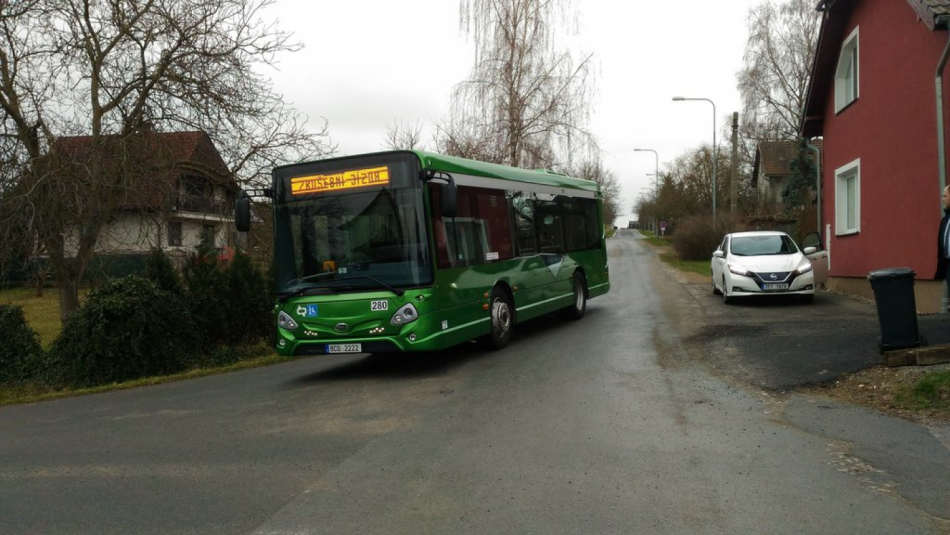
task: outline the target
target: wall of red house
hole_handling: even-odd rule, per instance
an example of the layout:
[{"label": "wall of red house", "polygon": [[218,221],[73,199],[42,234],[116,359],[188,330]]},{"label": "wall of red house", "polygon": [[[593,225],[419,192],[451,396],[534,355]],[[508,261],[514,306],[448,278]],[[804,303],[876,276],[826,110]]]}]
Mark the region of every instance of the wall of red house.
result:
[{"label": "wall of red house", "polygon": [[[834,109],[834,89],[829,90],[824,123],[823,226],[830,225],[831,276],[864,277],[872,270],[890,267],[910,267],[923,279],[933,278],[935,265],[937,228],[941,214],[936,136],[935,71],[949,34],[945,31],[930,31],[906,2],[890,0],[857,0],[841,40],[847,39],[855,27],[859,28],[859,98],[836,115]],[[860,158],[860,226],[858,234],[835,236],[835,170]],[[945,97],[946,124],[950,133],[950,101]],[[944,94],[950,98],[947,82],[949,67],[944,74]]]}]

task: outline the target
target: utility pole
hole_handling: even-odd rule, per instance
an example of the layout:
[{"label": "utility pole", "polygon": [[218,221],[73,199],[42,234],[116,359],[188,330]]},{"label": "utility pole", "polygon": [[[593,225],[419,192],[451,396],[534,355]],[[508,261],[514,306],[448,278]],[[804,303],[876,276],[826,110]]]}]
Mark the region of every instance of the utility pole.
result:
[{"label": "utility pole", "polygon": [[737,180],[738,150],[738,112],[734,112],[732,124],[732,148],[731,165],[730,198],[731,202],[730,207],[732,215],[737,214],[737,190],[736,186]]}]

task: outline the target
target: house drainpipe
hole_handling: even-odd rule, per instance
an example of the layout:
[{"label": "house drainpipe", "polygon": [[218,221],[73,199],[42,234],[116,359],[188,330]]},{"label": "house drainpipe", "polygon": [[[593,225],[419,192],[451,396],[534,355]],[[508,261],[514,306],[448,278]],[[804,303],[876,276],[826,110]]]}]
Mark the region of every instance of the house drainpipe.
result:
[{"label": "house drainpipe", "polygon": [[[948,59],[950,56],[950,37],[949,37],[937,68],[935,80],[936,95],[938,156],[939,190],[941,196],[946,185],[946,155],[945,134],[943,100],[943,71]],[[936,19],[934,27],[942,25],[946,28],[949,21],[950,23],[950,17],[942,16]],[[943,206],[941,201],[940,205],[939,203],[941,216],[943,212]]]},{"label": "house drainpipe", "polygon": [[810,139],[806,139],[806,147],[815,153],[816,172],[816,181],[817,203],[817,229],[820,236],[823,232],[822,227],[822,173],[821,164],[820,149],[812,144]]}]

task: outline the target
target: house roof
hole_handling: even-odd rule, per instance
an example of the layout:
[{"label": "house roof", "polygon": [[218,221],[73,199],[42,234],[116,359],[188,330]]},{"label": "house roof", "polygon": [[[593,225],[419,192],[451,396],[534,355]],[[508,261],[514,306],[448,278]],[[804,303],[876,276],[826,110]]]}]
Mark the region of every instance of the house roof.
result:
[{"label": "house roof", "polygon": [[[814,137],[823,135],[824,109],[828,94],[833,88],[832,80],[838,59],[838,54],[848,18],[855,0],[819,0],[816,9],[824,13],[817,44],[817,49],[812,67],[804,111],[799,129],[800,134],[804,137]],[[946,28],[950,12],[950,0],[906,0],[908,4],[917,14],[921,22],[929,29]]]},{"label": "house roof", "polygon": [[[753,164],[752,185],[757,185],[759,174],[768,177],[783,177],[791,174],[789,166],[791,161],[798,156],[797,141],[780,140],[778,141],[763,141],[758,143]],[[820,139],[811,143],[820,150],[823,143]]]},{"label": "house roof", "polygon": [[[99,155],[106,154],[105,164],[118,170],[122,162],[132,162],[142,169],[133,174],[132,183],[128,185],[122,205],[126,207],[147,208],[160,206],[165,195],[174,188],[178,179],[185,175],[196,175],[205,177],[212,182],[236,189],[237,185],[221,155],[206,132],[199,131],[181,132],[158,132],[147,129],[122,143],[120,137],[111,135],[101,136],[99,141],[105,149]],[[69,163],[86,163],[97,157],[93,150],[94,136],[70,136],[58,138],[55,143],[56,150]]]}]

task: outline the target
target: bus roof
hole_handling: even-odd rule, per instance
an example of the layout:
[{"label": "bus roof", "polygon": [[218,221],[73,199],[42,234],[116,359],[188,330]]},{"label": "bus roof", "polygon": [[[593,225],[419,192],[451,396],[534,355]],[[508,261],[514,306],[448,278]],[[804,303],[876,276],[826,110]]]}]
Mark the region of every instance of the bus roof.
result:
[{"label": "bus roof", "polygon": [[548,170],[530,170],[472,160],[416,150],[395,150],[327,158],[323,160],[310,161],[278,166],[274,171],[284,171],[291,172],[300,167],[319,162],[341,161],[385,154],[413,154],[421,161],[421,167],[449,173],[453,173],[542,185],[547,186],[593,192],[599,196],[600,192],[599,185],[594,181],[575,178]]},{"label": "bus roof", "polygon": [[475,176],[493,178],[572,189],[576,189],[599,192],[599,187],[595,181],[574,178],[561,174],[545,170],[530,170],[489,163],[414,150],[413,152],[419,157],[423,167],[444,172],[466,174]]}]

